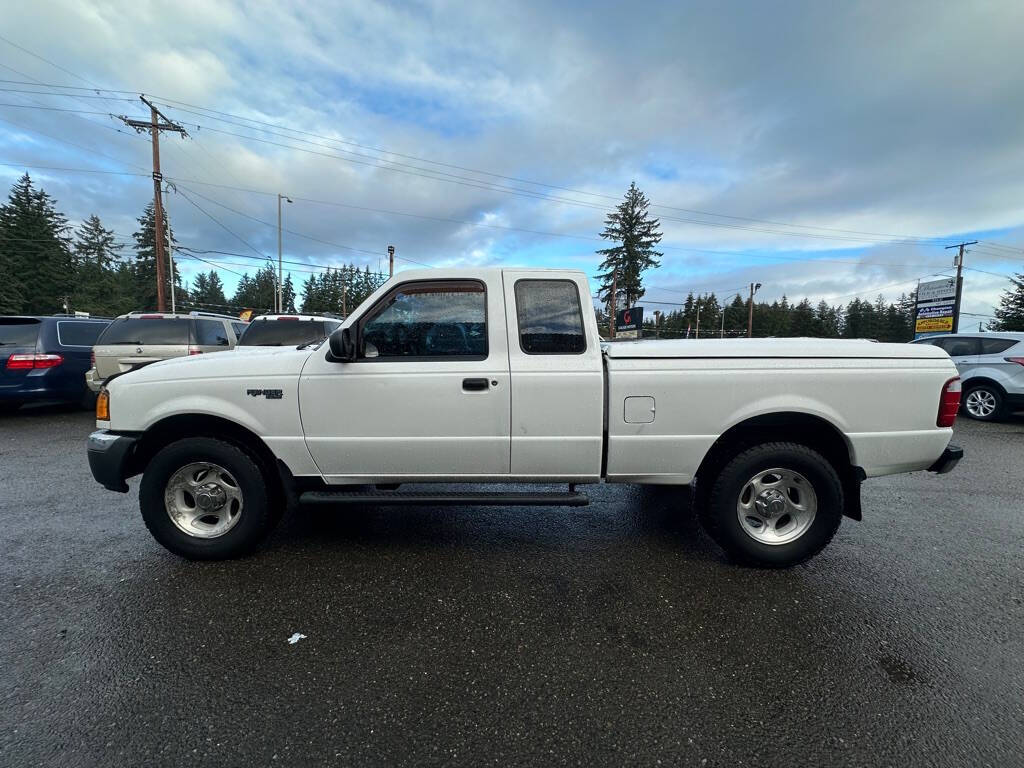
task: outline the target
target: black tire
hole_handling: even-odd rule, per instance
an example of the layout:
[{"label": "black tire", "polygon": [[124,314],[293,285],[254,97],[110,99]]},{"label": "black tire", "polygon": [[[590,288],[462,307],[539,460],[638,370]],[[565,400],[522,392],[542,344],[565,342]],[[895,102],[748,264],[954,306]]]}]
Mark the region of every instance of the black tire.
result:
[{"label": "black tire", "polygon": [[[265,475],[255,459],[236,445],[211,438],[197,437],[179,440],[160,450],[149,463],[142,478],[139,495],[140,507],[145,524],[156,540],[171,552],[190,560],[220,560],[244,556],[255,550],[273,528],[280,516],[275,511]],[[243,500],[238,519],[228,531],[214,538],[199,538],[183,531],[173,522],[165,504],[164,496],[167,483],[178,470],[194,462],[208,462],[224,468],[236,481]]]},{"label": "black tire", "polygon": [[[997,386],[981,383],[983,384],[971,385],[963,392],[962,412],[970,418],[981,421],[995,421],[1000,419],[1004,414],[1005,399],[1002,391]],[[994,403],[994,408],[987,414],[983,413],[983,409],[977,407],[971,408],[968,404],[968,399],[972,396],[983,398],[983,402]]]},{"label": "black tire", "polygon": [[[833,465],[816,451],[801,444],[779,442],[758,445],[747,449],[728,462],[716,477],[708,478],[710,486],[700,512],[701,521],[706,531],[723,549],[731,559],[744,564],[772,568],[789,567],[808,560],[822,550],[832,539],[842,520],[844,500],[841,481]],[[817,499],[817,509],[807,529],[797,538],[786,543],[768,544],[758,541],[744,530],[737,513],[737,505],[748,483],[759,473],[774,468],[789,470],[800,474],[811,486]]]}]

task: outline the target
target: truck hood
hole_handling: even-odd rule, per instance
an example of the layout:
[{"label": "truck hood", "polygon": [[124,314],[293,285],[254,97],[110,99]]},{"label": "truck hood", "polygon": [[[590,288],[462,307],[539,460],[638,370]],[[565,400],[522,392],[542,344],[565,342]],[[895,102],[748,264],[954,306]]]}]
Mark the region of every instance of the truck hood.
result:
[{"label": "truck hood", "polygon": [[182,381],[189,380],[243,378],[258,376],[299,374],[306,360],[318,350],[311,348],[297,350],[292,347],[261,347],[237,348],[228,351],[174,358],[153,363],[114,378],[107,386],[114,388],[132,383]]},{"label": "truck hood", "polygon": [[947,352],[931,344],[881,343],[865,340],[847,340],[814,338],[712,339],[697,340],[645,340],[607,343],[603,345],[605,355],[612,358],[777,358],[948,359]]}]

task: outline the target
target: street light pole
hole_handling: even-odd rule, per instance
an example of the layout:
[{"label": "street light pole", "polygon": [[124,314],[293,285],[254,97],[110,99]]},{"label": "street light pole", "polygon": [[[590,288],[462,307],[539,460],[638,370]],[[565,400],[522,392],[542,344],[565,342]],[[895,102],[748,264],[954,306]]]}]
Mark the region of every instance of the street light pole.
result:
[{"label": "street light pole", "polygon": [[751,339],[752,335],[753,309],[753,298],[762,285],[761,283],[750,283],[750,290],[749,306],[748,317],[748,328],[747,337]]},{"label": "street light pole", "polygon": [[287,196],[277,193],[278,212],[278,248],[279,266],[277,292],[277,309],[278,313],[283,313],[283,271],[282,248],[282,200],[292,203],[293,201]]}]

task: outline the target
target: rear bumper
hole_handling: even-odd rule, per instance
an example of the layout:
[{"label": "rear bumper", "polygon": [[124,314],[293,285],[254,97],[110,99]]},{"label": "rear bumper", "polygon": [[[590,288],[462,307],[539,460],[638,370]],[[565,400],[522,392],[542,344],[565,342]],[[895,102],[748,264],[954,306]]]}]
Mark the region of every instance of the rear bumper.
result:
[{"label": "rear bumper", "polygon": [[99,377],[95,368],[92,368],[85,373],[85,382],[88,389],[97,394],[101,389],[105,381]]},{"label": "rear bumper", "polygon": [[137,443],[137,438],[133,436],[120,435],[104,430],[97,430],[90,435],[87,442],[87,452],[90,468],[95,480],[109,490],[125,493],[129,490],[125,480],[127,463]]},{"label": "rear bumper", "polygon": [[963,449],[958,446],[950,444],[945,449],[942,454],[928,469],[928,471],[943,474],[950,472],[954,469],[963,457]]}]

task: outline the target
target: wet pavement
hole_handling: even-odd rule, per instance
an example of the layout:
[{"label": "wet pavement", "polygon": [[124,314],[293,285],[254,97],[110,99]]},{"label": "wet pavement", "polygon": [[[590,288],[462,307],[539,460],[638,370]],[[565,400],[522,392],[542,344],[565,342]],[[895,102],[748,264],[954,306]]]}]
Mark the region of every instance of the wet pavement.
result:
[{"label": "wet pavement", "polygon": [[228,563],[188,563],[165,552],[149,536],[137,512],[137,478],[128,496],[106,492],[91,480],[83,451],[91,416],[51,408],[0,417],[0,697],[0,765],[547,765],[1006,766],[1024,763],[1024,417],[1001,425],[959,421],[956,435],[967,457],[951,475],[914,474],[870,481],[864,488],[865,522],[845,521],[831,547],[805,566],[772,573],[732,566],[698,529],[681,490],[605,486],[591,490],[592,506],[573,510],[520,508],[304,509],[286,519],[257,557]]}]

